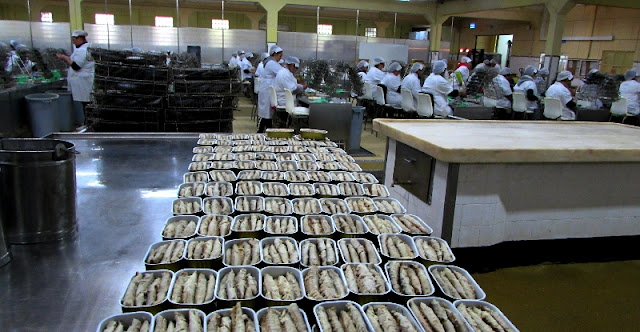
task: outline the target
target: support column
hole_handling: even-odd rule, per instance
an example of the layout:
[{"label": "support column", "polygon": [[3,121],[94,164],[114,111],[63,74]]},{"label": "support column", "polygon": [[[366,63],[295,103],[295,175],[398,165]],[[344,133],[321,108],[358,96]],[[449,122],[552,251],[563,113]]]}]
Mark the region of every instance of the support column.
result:
[{"label": "support column", "polygon": [[442,25],[449,17],[448,15],[440,16],[437,15],[437,12],[433,12],[425,15],[430,24],[429,38],[430,44],[430,50],[429,54],[430,58],[430,62],[433,63],[439,59],[439,52],[441,44],[442,32]]},{"label": "support column", "polygon": [[278,13],[284,6],[286,4],[284,0],[262,0],[260,3],[267,12],[267,18],[266,22],[267,28],[267,43],[276,43],[278,35]]},{"label": "support column", "polygon": [[382,38],[386,37],[386,30],[389,26],[391,23],[392,22],[378,21],[374,21],[374,23],[376,26],[376,37],[382,37]]},{"label": "support column", "polygon": [[77,30],[84,29],[83,25],[81,5],[82,0],[69,0],[69,9],[70,27],[72,31]]},{"label": "support column", "polygon": [[260,21],[265,15],[264,13],[245,13],[245,14],[249,19],[251,23],[251,29],[254,30],[258,30]]},{"label": "support column", "polygon": [[562,42],[567,13],[575,6],[575,2],[571,0],[551,0],[546,3],[546,8],[549,14],[549,20],[546,39],[545,50],[544,68],[549,69],[549,76],[548,83],[554,80],[559,70],[559,64],[561,52]]}]

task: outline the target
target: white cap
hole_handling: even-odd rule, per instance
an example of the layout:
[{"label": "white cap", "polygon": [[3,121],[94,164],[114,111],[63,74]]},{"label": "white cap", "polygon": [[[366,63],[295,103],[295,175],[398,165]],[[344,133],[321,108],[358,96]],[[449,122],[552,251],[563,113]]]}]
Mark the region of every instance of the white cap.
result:
[{"label": "white cap", "polygon": [[573,78],[573,74],[571,72],[567,71],[563,71],[559,73],[557,77],[557,81],[570,80],[574,79]]},{"label": "white cap", "polygon": [[499,74],[502,75],[511,75],[512,73],[510,69],[511,68],[506,67],[499,69]]},{"label": "white cap", "polygon": [[373,66],[375,66],[381,63],[383,63],[386,61],[381,57],[375,57],[371,62]]},{"label": "white cap", "polygon": [[471,58],[467,57],[468,56],[463,56],[460,61],[464,63],[470,63],[472,62]]},{"label": "white cap", "polygon": [[238,54],[240,55],[241,54],[245,54],[245,51],[243,50],[238,50]]},{"label": "white cap", "polygon": [[262,53],[260,59],[262,61],[270,56],[269,55],[268,53],[267,53]]},{"label": "white cap", "polygon": [[439,60],[434,63],[432,72],[435,74],[443,74],[447,67],[447,63],[443,60]]},{"label": "white cap", "polygon": [[285,60],[285,64],[289,65],[290,64],[294,64],[296,68],[299,68],[300,66],[300,61],[297,57],[291,56],[290,56]]},{"label": "white cap", "polygon": [[401,71],[402,67],[398,62],[393,62],[387,69],[388,72]]},{"label": "white cap", "polygon": [[410,70],[411,73],[415,73],[420,70],[424,69],[423,63],[417,62],[413,64]]},{"label": "white cap", "polygon": [[283,51],[284,50],[277,45],[273,45],[270,49],[270,50],[269,54],[272,55],[276,53],[279,53]]},{"label": "white cap", "polygon": [[246,56],[246,58],[253,58],[254,57],[253,53],[247,53]]},{"label": "white cap", "polygon": [[88,33],[86,31],[82,30],[74,30],[71,35],[73,37],[84,37],[88,36]]},{"label": "white cap", "polygon": [[369,67],[369,63],[367,61],[364,60],[360,61],[357,65],[358,69],[362,69],[366,67]]}]

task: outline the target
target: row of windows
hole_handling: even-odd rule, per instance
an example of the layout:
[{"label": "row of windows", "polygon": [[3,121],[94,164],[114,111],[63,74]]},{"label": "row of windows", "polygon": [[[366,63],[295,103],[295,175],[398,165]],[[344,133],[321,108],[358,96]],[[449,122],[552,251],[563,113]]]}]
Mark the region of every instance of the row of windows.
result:
[{"label": "row of windows", "polygon": [[[102,25],[114,25],[114,14],[98,13],[95,16],[95,24]],[[155,16],[155,27],[174,27],[173,17],[161,16]],[[225,30],[229,29],[229,20],[217,19],[212,19],[212,29],[221,29]],[[332,30],[333,26],[329,24],[319,24],[317,27],[317,33],[324,35],[332,35]],[[53,22],[53,17],[51,12],[41,12],[41,22]],[[365,28],[365,37],[377,37],[377,28]]]}]

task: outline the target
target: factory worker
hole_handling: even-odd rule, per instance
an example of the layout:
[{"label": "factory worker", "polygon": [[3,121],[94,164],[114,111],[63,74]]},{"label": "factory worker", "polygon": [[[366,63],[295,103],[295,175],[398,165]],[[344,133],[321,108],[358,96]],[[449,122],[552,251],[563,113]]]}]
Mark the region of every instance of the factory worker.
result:
[{"label": "factory worker", "polygon": [[365,78],[369,69],[369,64],[367,61],[363,60],[357,64],[358,74],[359,77],[362,83],[366,82],[365,81]]},{"label": "factory worker", "polygon": [[413,103],[415,109],[417,106],[417,99],[418,95],[421,91],[420,81],[420,77],[424,69],[424,65],[419,62],[415,62],[412,66],[408,75],[403,79],[401,84],[401,88],[411,91],[413,98]]},{"label": "factory worker", "polygon": [[277,74],[274,81],[274,87],[276,92],[278,104],[284,106],[285,104],[285,88],[290,90],[294,96],[303,92],[306,88],[306,84],[299,84],[297,80],[294,75],[300,66],[300,61],[297,57],[289,56],[285,61],[285,70],[280,70]]},{"label": "factory worker", "polygon": [[[239,66],[241,69],[241,76],[242,80],[246,79],[252,76],[253,66],[251,62],[245,54],[245,52],[240,50],[239,55]],[[249,56],[250,54],[252,59],[253,58],[253,54],[249,53]]]},{"label": "factory worker", "polygon": [[627,99],[627,113],[636,116],[640,114],[640,107],[639,103],[640,99],[640,82],[638,82],[638,78],[640,75],[634,70],[628,70],[625,74],[625,81],[620,84],[619,90],[620,96]]},{"label": "factory worker", "polygon": [[269,56],[269,54],[267,53],[262,53],[260,59],[258,60],[260,60],[257,66],[255,74],[256,77],[260,77],[264,69],[264,62]]},{"label": "factory worker", "polygon": [[489,67],[495,68],[499,70],[501,69],[501,66],[493,59],[492,58],[489,62]]},{"label": "factory worker", "polygon": [[497,76],[493,78],[493,84],[497,97],[496,106],[500,108],[510,109],[512,105],[512,91],[509,79],[511,77],[514,75],[508,67],[501,68]]},{"label": "factory worker", "polygon": [[71,68],[67,71],[67,82],[73,98],[74,102],[80,102],[85,106],[90,102],[92,89],[94,80],[94,74],[95,62],[88,51],[89,45],[86,38],[89,34],[83,30],[75,30],[72,34],[72,42],[75,47],[73,53],[69,56],[62,54],[57,54],[58,59],[65,61]]},{"label": "factory worker", "polygon": [[486,59],[488,60],[484,60],[483,62],[478,64],[474,69],[474,70],[476,69],[480,69],[488,67],[490,67],[490,60]]},{"label": "factory worker", "polygon": [[235,50],[232,54],[232,56],[228,63],[228,67],[231,68],[233,68],[239,66],[238,57],[238,52],[236,51]]},{"label": "factory worker", "polygon": [[380,57],[375,57],[371,63],[374,66],[370,68],[365,77],[364,81],[370,83],[375,86],[379,84],[382,80],[386,74],[382,71],[385,66],[385,60]]},{"label": "factory worker", "polygon": [[447,96],[455,97],[459,95],[459,90],[454,90],[450,82],[444,78],[447,66],[447,62],[440,60],[434,63],[432,72],[425,81],[423,86],[423,90],[428,93],[432,94],[434,105],[434,114],[442,116],[452,115],[453,111],[448,104]]},{"label": "factory worker", "polygon": [[524,71],[522,76],[519,78],[518,83],[514,86],[513,90],[525,94],[527,101],[527,110],[534,110],[538,109],[539,94],[534,80],[537,70],[532,66],[527,66]]},{"label": "factory worker", "polygon": [[[460,61],[457,68],[454,73],[454,87],[465,86],[470,76],[470,70],[472,61],[469,57],[463,56]],[[460,77],[458,80],[458,72]]]},{"label": "factory worker", "polygon": [[547,79],[549,74],[549,70],[544,68],[541,68],[537,73],[535,78],[534,81],[536,83],[537,89],[540,95],[543,96],[546,91],[547,87]]},{"label": "factory worker", "polygon": [[394,105],[400,105],[402,100],[401,94],[400,92],[402,81],[400,74],[403,67],[398,62],[393,62],[388,68],[387,72],[382,80],[380,84],[386,86],[387,88],[386,96],[385,100],[387,104]]},{"label": "factory worker", "polygon": [[279,46],[273,45],[269,52],[270,56],[264,60],[264,68],[261,74],[261,84],[258,96],[258,103],[257,107],[258,111],[258,116],[260,117],[258,133],[263,133],[268,128],[272,128],[272,118],[275,111],[275,106],[273,109],[270,101],[270,87],[274,82],[274,80],[278,72],[284,68],[277,63],[282,59],[283,51]]},{"label": "factory worker", "polygon": [[575,120],[576,116],[574,111],[576,108],[576,103],[574,102],[569,88],[573,79],[572,73],[568,71],[561,71],[557,76],[556,82],[549,87],[546,92],[546,97],[551,98],[555,98],[560,99],[563,106],[562,118],[566,120]]},{"label": "factory worker", "polygon": [[7,63],[5,65],[5,71],[8,72],[12,72],[14,69],[19,70],[22,68],[21,63],[22,62],[19,56],[16,51],[17,51],[18,46],[20,45],[18,41],[14,40],[11,40],[10,43],[11,49],[8,55]]}]

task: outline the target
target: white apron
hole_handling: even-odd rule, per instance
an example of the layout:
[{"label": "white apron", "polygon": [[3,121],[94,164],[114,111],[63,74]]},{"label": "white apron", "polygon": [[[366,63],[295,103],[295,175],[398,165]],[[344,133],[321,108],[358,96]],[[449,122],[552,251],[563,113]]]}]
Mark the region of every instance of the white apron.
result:
[{"label": "white apron", "polygon": [[272,119],[275,110],[271,108],[270,93],[270,87],[273,83],[278,71],[285,69],[277,63],[274,59],[269,59],[265,66],[261,75],[261,85],[260,90],[258,96],[258,104],[257,108],[259,117],[265,119]]},{"label": "white apron", "polygon": [[90,102],[94,79],[95,62],[88,52],[89,43],[86,43],[75,49],[70,57],[71,61],[76,63],[81,69],[77,71],[72,68],[69,68],[67,74],[67,81],[70,91],[72,92],[73,100],[81,102]]}]

